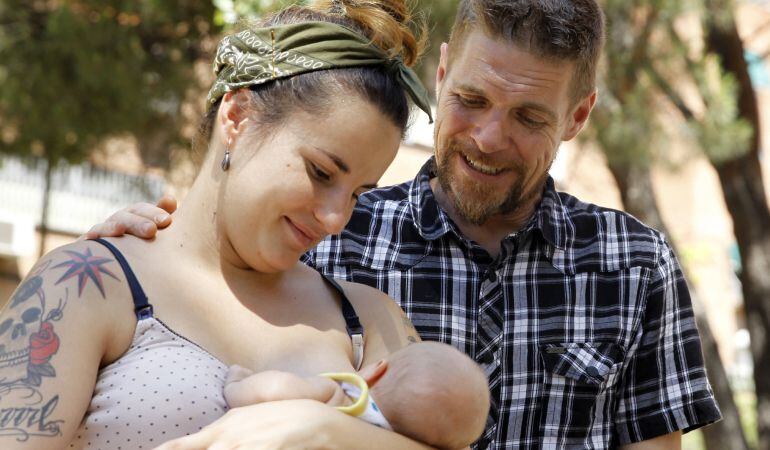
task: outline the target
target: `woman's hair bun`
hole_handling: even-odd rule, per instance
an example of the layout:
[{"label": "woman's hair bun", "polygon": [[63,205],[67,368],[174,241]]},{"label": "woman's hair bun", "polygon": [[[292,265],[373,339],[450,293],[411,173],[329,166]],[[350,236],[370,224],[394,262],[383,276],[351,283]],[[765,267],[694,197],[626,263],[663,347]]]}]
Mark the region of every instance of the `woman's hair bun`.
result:
[{"label": "woman's hair bun", "polygon": [[425,26],[423,21],[414,20],[411,9],[404,0],[315,0],[309,5],[312,9],[329,14],[339,14],[349,19],[365,35],[377,46],[393,57],[401,56],[406,66],[413,66],[418,60],[424,49],[427,35]]}]

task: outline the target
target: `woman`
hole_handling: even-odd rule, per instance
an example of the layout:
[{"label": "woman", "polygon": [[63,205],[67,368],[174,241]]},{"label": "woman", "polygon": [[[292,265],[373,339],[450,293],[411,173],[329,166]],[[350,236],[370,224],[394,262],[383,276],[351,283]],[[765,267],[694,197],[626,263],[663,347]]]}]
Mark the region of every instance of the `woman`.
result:
[{"label": "woman", "polygon": [[[56,250],[43,257],[12,297],[0,318],[0,443],[2,448],[84,448],[143,449],[197,431],[226,412],[222,389],[228,365],[237,364],[258,371],[268,368],[310,375],[375,361],[418,337],[412,328],[404,325],[397,306],[378,291],[349,283],[341,289],[297,261],[325,235],[341,231],[359,194],[375,184],[394,157],[408,120],[407,93],[424,108],[427,95],[404,65],[415,61],[421,46],[408,27],[409,15],[402,1],[318,2],[312,9],[292,6],[259,25],[222,40],[215,62],[218,78],[210,93],[211,107],[203,123],[200,142],[208,142],[208,156],[182,208],[175,213],[174,225],[151,245],[134,238],[79,242]],[[345,427],[343,439],[389,448],[421,447],[412,441],[353,419],[345,419],[329,408],[330,421]],[[320,358],[330,346],[346,348],[348,359]],[[365,330],[365,353],[360,353],[361,324]],[[359,323],[345,295],[361,318]]]}]

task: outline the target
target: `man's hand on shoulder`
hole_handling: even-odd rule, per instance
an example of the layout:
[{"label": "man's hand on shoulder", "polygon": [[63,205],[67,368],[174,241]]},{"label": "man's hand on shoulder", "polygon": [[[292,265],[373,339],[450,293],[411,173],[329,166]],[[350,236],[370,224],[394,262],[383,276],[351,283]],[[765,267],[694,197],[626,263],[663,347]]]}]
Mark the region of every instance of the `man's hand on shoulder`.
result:
[{"label": "man's hand on shoulder", "polygon": [[145,203],[137,203],[115,213],[104,222],[94,226],[80,238],[91,239],[101,237],[116,237],[128,234],[145,239],[151,239],[156,235],[157,231],[170,225],[172,221],[171,214],[177,209],[177,200],[172,196],[167,195],[161,198],[156,205]]}]

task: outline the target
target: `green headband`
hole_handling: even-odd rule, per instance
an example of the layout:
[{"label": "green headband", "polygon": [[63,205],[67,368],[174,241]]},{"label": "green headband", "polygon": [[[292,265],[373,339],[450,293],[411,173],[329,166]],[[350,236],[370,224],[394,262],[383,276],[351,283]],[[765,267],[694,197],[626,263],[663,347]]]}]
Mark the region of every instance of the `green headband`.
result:
[{"label": "green headband", "polygon": [[400,58],[389,58],[385,52],[375,46],[365,37],[343,26],[325,22],[306,22],[244,31],[226,37],[220,42],[214,62],[214,72],[217,78],[208,95],[208,101],[213,104],[227,92],[307,72],[338,68],[383,65],[393,74],[415,104],[428,114],[432,124],[432,115],[427,91],[421,83],[414,71],[407,67]]}]

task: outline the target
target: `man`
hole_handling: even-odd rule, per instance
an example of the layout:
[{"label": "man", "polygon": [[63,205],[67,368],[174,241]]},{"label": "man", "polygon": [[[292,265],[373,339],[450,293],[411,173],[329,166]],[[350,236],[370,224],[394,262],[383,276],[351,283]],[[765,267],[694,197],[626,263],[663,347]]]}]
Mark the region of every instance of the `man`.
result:
[{"label": "man", "polygon": [[[687,288],[676,260],[664,237],[623,213],[585,204],[566,194],[556,192],[548,171],[561,142],[574,138],[584,126],[596,101],[595,75],[604,35],[603,15],[594,0],[463,0],[448,44],[443,44],[437,76],[436,155],[411,182],[362,195],[348,226],[340,236],[327,239],[304,259],[324,273],[377,287],[398,301],[424,339],[451,343],[483,365],[490,382],[492,405],[487,426],[477,449],[550,448],[680,448],[681,433],[718,420],[720,415],[704,370],[699,340]],[[114,218],[123,225],[155,227],[125,213]],[[108,224],[94,231],[111,234],[116,226]],[[138,213],[154,218],[157,209]]]}]

